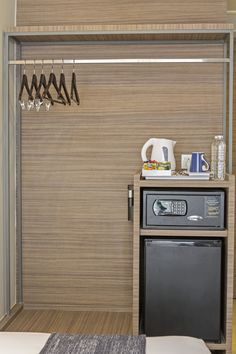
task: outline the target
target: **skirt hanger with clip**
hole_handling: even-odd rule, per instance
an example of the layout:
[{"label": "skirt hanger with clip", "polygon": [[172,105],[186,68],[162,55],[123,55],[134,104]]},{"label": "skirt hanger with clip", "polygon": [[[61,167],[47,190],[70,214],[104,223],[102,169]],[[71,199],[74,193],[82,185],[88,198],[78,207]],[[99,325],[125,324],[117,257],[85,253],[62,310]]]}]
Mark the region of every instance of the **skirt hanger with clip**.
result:
[{"label": "skirt hanger with clip", "polygon": [[[77,105],[80,105],[80,101],[79,94],[77,88],[76,80],[75,67],[75,62],[73,59],[73,68],[71,84],[71,93],[70,97],[72,101],[73,100]],[[75,94],[75,99],[74,97]]]},{"label": "skirt hanger with clip", "polygon": [[60,77],[59,86],[59,91],[62,95],[62,88],[64,91],[64,93],[66,97],[67,103],[67,104],[71,105],[71,101],[70,98],[66,85],[66,81],[64,71],[63,62],[63,58],[62,60],[62,65]]},{"label": "skirt hanger with clip", "polygon": [[56,91],[57,95],[57,99],[53,99],[52,97],[51,103],[53,104],[54,102],[66,105],[66,101],[64,97],[61,93],[57,84],[56,75],[55,77],[54,68],[54,62],[52,62],[52,66],[50,76],[49,75],[49,80],[43,94],[43,98],[49,97],[48,96],[48,94],[50,94],[49,90],[52,85]]},{"label": "skirt hanger with clip", "polygon": [[[34,99],[32,95],[31,91],[29,87],[28,80],[26,73],[25,62],[24,65],[23,73],[20,90],[18,98],[20,105],[23,111],[24,110],[25,110],[27,106],[28,111],[32,105],[27,102],[34,102]],[[24,90],[25,89],[28,95],[28,101],[26,102],[22,99]]]},{"label": "skirt hanger with clip", "polygon": [[[38,110],[40,109],[41,105],[43,105],[45,102],[45,107],[46,111],[49,111],[50,107],[50,106],[54,104],[51,94],[48,92],[43,98],[43,94],[47,86],[47,81],[46,77],[44,73],[44,62],[42,61],[41,75],[40,76],[38,88],[36,92],[35,99],[37,102],[36,110],[37,110],[37,106],[39,107]],[[42,94],[41,93],[42,87],[44,90]]]},{"label": "skirt hanger with clip", "polygon": [[[30,90],[31,95],[33,98],[33,91],[37,92],[38,86],[36,73],[35,66],[35,59],[34,62],[34,69],[32,77],[31,85]],[[31,100],[29,99],[27,103],[27,109],[30,110],[34,109],[35,105],[35,99]]]}]

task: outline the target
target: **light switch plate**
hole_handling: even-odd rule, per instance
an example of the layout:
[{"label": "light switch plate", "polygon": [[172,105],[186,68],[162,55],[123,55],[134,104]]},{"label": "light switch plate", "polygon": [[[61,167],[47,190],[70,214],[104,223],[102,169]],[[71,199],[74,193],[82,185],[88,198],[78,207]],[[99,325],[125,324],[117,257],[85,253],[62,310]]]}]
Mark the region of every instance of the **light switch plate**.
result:
[{"label": "light switch plate", "polygon": [[185,169],[189,170],[191,162],[191,154],[181,154],[181,169]]}]

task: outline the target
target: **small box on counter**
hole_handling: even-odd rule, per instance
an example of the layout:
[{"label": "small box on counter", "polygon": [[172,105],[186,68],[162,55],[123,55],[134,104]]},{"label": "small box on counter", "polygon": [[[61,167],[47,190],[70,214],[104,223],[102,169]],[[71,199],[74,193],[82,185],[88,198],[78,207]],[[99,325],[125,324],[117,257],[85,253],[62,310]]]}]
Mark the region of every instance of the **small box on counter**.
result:
[{"label": "small box on counter", "polygon": [[142,176],[145,177],[156,177],[167,176],[171,176],[171,163],[169,162],[158,162],[154,160],[150,161],[148,161],[143,164],[142,172]]}]

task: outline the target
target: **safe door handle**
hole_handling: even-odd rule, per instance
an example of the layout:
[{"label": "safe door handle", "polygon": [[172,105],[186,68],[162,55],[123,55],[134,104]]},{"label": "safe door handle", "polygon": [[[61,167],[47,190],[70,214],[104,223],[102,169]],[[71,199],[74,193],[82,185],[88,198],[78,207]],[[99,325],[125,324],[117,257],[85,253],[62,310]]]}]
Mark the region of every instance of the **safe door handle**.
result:
[{"label": "safe door handle", "polygon": [[198,215],[191,215],[187,217],[188,220],[193,221],[199,221],[203,220],[203,217]]}]

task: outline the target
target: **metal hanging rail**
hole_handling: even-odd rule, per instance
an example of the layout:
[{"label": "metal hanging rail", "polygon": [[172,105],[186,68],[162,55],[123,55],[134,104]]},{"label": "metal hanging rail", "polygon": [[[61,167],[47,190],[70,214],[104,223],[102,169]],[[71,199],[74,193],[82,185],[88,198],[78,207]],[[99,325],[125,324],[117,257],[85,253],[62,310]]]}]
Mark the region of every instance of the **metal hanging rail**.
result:
[{"label": "metal hanging rail", "polygon": [[41,59],[31,60],[33,59],[27,60],[11,60],[7,63],[10,65],[36,65],[41,64],[39,65],[58,64],[132,64],[163,63],[230,63],[230,58],[171,58],[149,59],[151,58],[145,59],[139,59],[133,58],[135,59],[73,59],[44,59],[46,60]]}]

